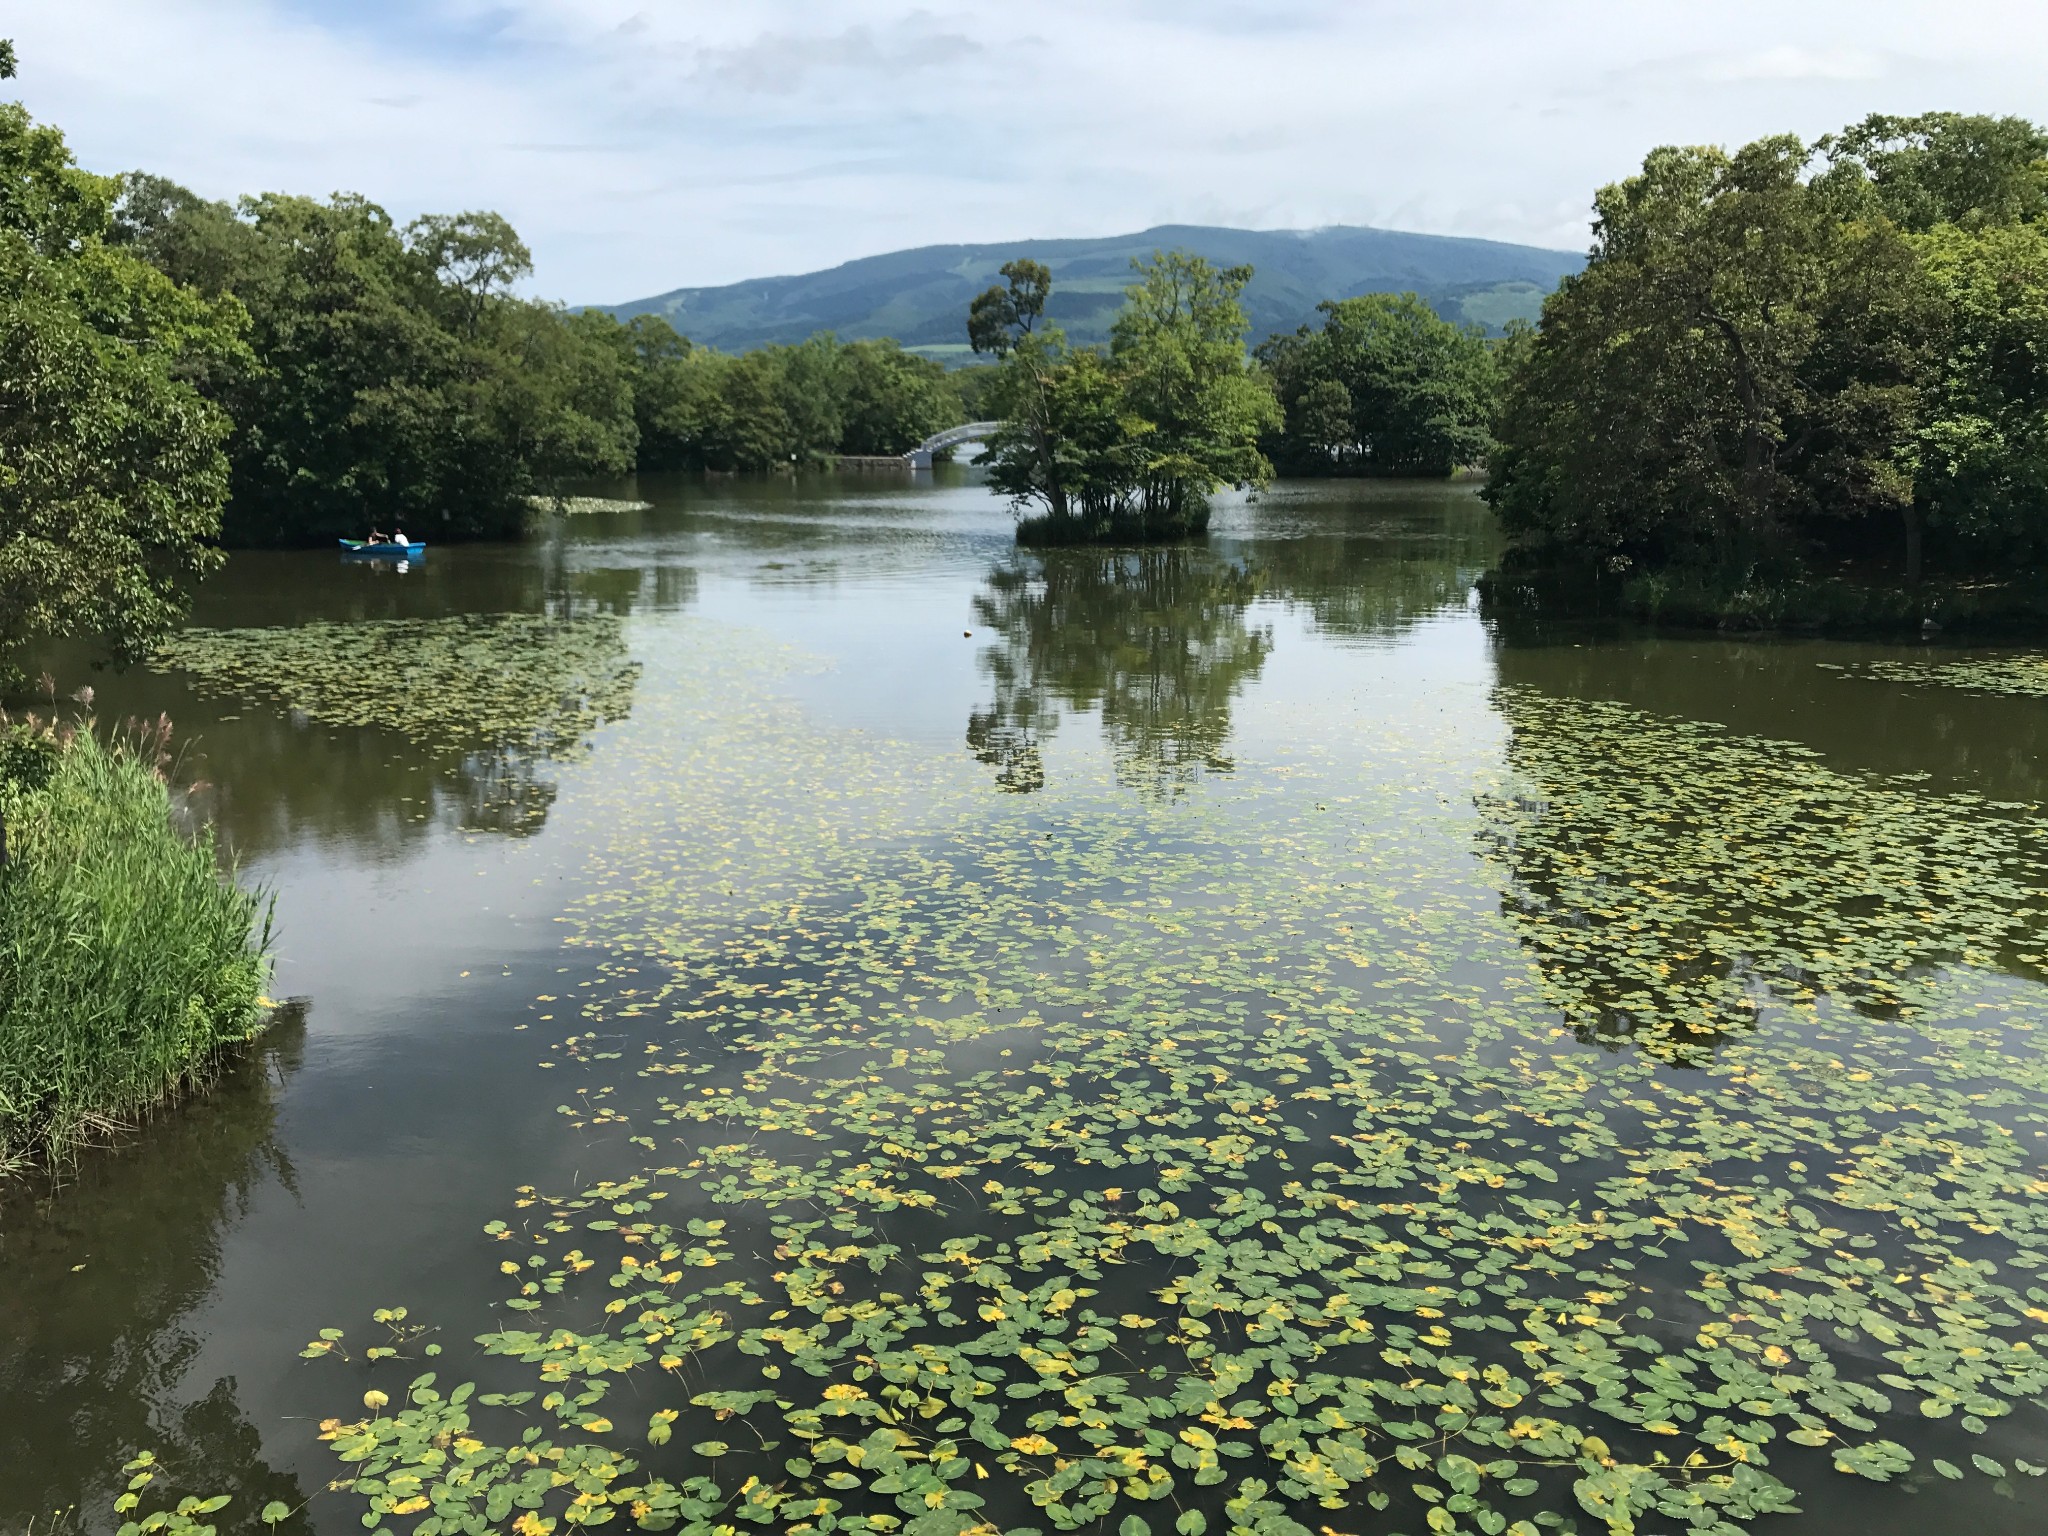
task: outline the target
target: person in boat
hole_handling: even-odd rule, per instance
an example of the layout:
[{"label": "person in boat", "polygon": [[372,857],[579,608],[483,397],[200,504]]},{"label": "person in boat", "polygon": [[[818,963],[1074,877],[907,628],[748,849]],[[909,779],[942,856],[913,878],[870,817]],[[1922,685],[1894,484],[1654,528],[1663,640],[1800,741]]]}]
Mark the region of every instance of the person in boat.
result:
[{"label": "person in boat", "polygon": [[399,545],[409,545],[409,540],[401,528],[394,527],[393,533],[390,542]]},{"label": "person in boat", "polygon": [[386,535],[373,528],[369,531],[367,543],[371,545],[377,545],[390,542]]}]

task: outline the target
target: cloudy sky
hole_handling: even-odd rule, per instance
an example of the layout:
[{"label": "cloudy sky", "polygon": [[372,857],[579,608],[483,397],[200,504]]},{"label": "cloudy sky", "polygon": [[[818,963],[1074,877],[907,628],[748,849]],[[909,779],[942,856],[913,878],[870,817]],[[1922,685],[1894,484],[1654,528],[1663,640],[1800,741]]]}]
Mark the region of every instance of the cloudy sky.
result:
[{"label": "cloudy sky", "polygon": [[99,170],[149,167],[216,197],[257,190],[363,191],[401,215],[489,206],[510,216],[537,253],[536,291],[577,303],[621,300],[671,288],[819,268],[860,255],[931,242],[1118,233],[1171,221],[1297,228],[1345,222],[1581,248],[1590,193],[1660,142],[1732,142],[1788,128],[1811,137],[1869,112],[1949,108],[2048,117],[2048,6],[2037,0],[1035,0],[1029,4],[806,0],[0,0],[0,34],[16,38],[29,110],[65,129],[82,163]]}]

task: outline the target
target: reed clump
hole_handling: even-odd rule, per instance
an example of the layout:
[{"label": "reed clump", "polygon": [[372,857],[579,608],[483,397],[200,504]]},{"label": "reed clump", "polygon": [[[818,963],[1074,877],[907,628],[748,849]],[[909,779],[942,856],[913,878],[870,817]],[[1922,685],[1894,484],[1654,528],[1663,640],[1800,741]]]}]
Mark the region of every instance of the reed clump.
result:
[{"label": "reed clump", "polygon": [[225,1050],[260,1033],[266,1018],[270,902],[221,875],[210,832],[188,839],[175,827],[166,777],[168,720],[105,744],[90,730],[8,722],[0,715],[0,814],[4,814],[7,861],[0,869],[0,1172],[39,1157],[58,1160],[201,1081],[214,1070]]}]

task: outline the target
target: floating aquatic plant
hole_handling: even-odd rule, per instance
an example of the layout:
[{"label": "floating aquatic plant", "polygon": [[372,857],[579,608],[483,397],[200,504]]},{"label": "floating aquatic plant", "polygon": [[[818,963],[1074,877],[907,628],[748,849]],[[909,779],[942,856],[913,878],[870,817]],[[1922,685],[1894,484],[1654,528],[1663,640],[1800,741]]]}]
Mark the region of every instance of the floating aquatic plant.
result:
[{"label": "floating aquatic plant", "polygon": [[1886,660],[1864,663],[1851,673],[1897,682],[1999,694],[2048,697],[2048,657],[2037,655],[2018,655],[2001,657],[1918,661]]},{"label": "floating aquatic plant", "polygon": [[1483,798],[1491,851],[1509,876],[1504,909],[1521,940],[1542,959],[1550,997],[1589,1038],[1625,1035],[1661,1053],[1682,1053],[1716,1039],[1730,1024],[1748,1029],[1760,993],[1807,1004],[1823,994],[1881,1013],[1914,1000],[1952,964],[2040,975],[2039,939],[2048,923],[2048,843],[2036,809],[1965,795],[1932,798],[1909,782],[1835,774],[1808,748],[1738,738],[1712,725],[1652,717],[1615,703],[1555,700],[1527,689],[1502,689],[1496,703],[1514,731],[1508,759],[1519,775],[1512,790]]},{"label": "floating aquatic plant", "polygon": [[629,513],[651,510],[653,503],[640,500],[581,496],[536,496],[528,498],[528,504],[536,511],[565,515],[588,515]]},{"label": "floating aquatic plant", "polygon": [[1306,1536],[1312,1531],[1749,1530],[1828,1477],[2005,1483],[2048,1471],[2035,1399],[2048,1392],[2048,1101],[2037,812],[1833,773],[1809,754],[1616,707],[1502,692],[1509,772],[1459,800],[1437,789],[1484,768],[1468,745],[1363,725],[1167,799],[1076,778],[1029,797],[998,796],[966,765],[813,725],[778,691],[773,668],[730,639],[660,661],[680,678],[596,792],[614,836],[567,917],[573,976],[537,1002],[591,1178],[563,1191],[525,1187],[484,1231],[506,1287],[475,1381],[444,1387],[384,1343],[410,1378],[322,1426],[372,1529],[545,1531],[608,1522],[708,1536],[748,1525],[802,1535],[1112,1526],[1122,1536]]},{"label": "floating aquatic plant", "polygon": [[[117,1536],[216,1536],[217,1527],[206,1520],[232,1502],[228,1495],[205,1497],[190,1494],[168,1506],[145,1510],[145,1503],[160,1502],[147,1492],[160,1470],[153,1452],[143,1451],[127,1461],[122,1470],[127,1479],[125,1490],[114,1500],[114,1513],[124,1517]],[[265,1524],[274,1525],[290,1511],[275,1502],[264,1511]]]},{"label": "floating aquatic plant", "polygon": [[580,752],[593,730],[628,713],[639,668],[626,655],[621,622],[610,614],[559,620],[531,614],[487,614],[444,618],[308,624],[289,628],[186,630],[161,644],[153,664],[193,673],[202,688],[215,693],[265,697],[329,725],[383,727],[436,751],[508,746],[561,758]]}]

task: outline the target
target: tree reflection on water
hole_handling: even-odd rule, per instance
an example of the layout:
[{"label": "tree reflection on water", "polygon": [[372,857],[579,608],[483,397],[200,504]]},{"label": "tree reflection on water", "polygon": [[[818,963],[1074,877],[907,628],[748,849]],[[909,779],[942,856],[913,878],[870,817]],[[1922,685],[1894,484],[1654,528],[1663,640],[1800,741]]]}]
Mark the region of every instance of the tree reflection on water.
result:
[{"label": "tree reflection on water", "polygon": [[970,716],[966,740],[977,758],[995,769],[1001,789],[1030,793],[1046,783],[1041,744],[1058,726],[1061,709],[1097,711],[1119,783],[1149,795],[1179,795],[1204,773],[1228,772],[1232,703],[1243,686],[1258,675],[1272,649],[1271,628],[1249,624],[1246,613],[1262,589],[1255,571],[1198,546],[1145,549],[1063,550],[1013,558],[993,568],[974,604],[977,620],[1001,637],[981,658],[995,696]]}]

